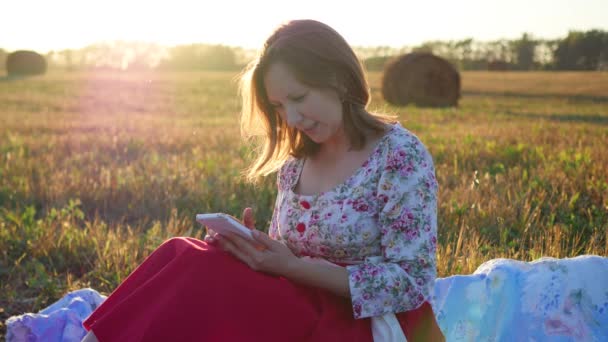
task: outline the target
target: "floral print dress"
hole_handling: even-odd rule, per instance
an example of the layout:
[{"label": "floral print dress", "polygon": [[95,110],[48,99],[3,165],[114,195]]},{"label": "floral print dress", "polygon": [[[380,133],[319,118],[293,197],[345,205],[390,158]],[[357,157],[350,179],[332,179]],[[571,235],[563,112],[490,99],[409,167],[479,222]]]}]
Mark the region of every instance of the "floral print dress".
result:
[{"label": "floral print dress", "polygon": [[397,123],[391,126],[380,140],[367,160],[347,180],[328,191],[312,195],[301,195],[294,192],[304,163],[301,159],[290,158],[278,171],[278,194],[269,233],[272,238],[282,241],[297,255],[324,259],[333,263],[347,264],[352,307],[355,318],[373,317],[416,309],[424,302],[430,299],[436,276],[437,210],[437,184],[431,155],[417,137]]}]

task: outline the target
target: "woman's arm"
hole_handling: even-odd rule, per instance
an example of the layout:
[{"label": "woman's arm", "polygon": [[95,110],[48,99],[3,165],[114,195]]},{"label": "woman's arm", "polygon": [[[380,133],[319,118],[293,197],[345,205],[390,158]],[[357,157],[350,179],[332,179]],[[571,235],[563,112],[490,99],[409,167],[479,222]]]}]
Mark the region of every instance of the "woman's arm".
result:
[{"label": "woman's arm", "polygon": [[230,234],[224,237],[216,236],[221,248],[232,254],[255,270],[287,278],[295,282],[310,286],[322,288],[343,297],[350,297],[348,273],[346,268],[328,263],[317,262],[299,258],[293,254],[289,248],[282,243],[272,239],[267,234],[253,229],[253,234],[257,244],[266,247],[262,249],[257,248],[250,242],[237,235]]},{"label": "woman's arm", "polygon": [[275,275],[282,276],[295,282],[309,286],[322,288],[342,297],[350,297],[348,273],[346,268],[328,263],[317,262],[299,258],[293,254],[289,248],[282,243],[255,229],[254,217],[251,208],[246,208],[243,212],[243,223],[253,231],[253,235],[257,243],[252,243],[236,235],[223,237],[214,233],[204,239],[210,243],[218,243],[222,249],[227,251],[247,264],[254,270],[263,271]]},{"label": "woman's arm", "polygon": [[284,275],[286,278],[305,285],[322,288],[327,290],[342,297],[350,298],[350,290],[349,285],[348,272],[346,268],[331,264],[318,263],[302,259],[296,257],[294,261],[287,268]]},{"label": "woman's arm", "polygon": [[351,301],[355,318],[373,317],[392,312],[401,312],[415,309],[430,299],[436,274],[437,189],[437,184],[431,155],[417,138],[410,136],[395,140],[385,157],[384,164],[380,166],[383,171],[378,183],[377,196],[384,204],[378,215],[378,222],[380,229],[383,261],[370,261],[362,264],[347,266],[351,295]]}]

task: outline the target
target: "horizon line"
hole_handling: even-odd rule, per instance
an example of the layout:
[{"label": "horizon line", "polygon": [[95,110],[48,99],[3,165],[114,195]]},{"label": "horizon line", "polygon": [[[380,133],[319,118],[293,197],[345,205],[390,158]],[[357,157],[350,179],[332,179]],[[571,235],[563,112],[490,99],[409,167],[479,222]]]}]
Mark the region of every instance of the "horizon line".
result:
[{"label": "horizon line", "polygon": [[[195,45],[225,46],[231,48],[242,49],[248,51],[257,51],[262,47],[254,47],[243,44],[237,44],[207,41],[194,41],[178,43],[167,43],[142,39],[103,39],[81,45],[78,47],[71,47],[67,46],[52,48],[31,48],[4,46],[0,45],[0,49],[8,53],[20,50],[30,50],[46,54],[52,51],[78,50],[97,45],[118,43],[133,44],[156,45],[160,47],[168,48],[180,46]],[[394,49],[412,48],[432,42],[455,42],[469,40],[484,43],[484,42],[507,41],[520,39],[525,34],[530,35],[533,40],[546,41],[556,40],[565,38],[572,32],[577,32],[600,31],[608,32],[608,30],[599,27],[585,30],[577,29],[568,30],[568,34],[555,37],[537,37],[534,33],[525,31],[514,37],[505,37],[490,39],[479,39],[471,36],[454,39],[441,39],[433,38],[424,40],[417,43],[391,44],[361,44],[353,43],[348,45],[354,48],[375,48],[382,47]]]}]

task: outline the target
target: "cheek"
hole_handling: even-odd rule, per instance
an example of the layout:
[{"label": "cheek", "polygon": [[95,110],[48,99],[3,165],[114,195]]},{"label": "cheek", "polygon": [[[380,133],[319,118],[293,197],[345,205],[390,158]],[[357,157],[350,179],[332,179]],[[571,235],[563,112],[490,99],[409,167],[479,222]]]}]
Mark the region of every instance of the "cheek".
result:
[{"label": "cheek", "polygon": [[314,111],[317,117],[322,121],[333,126],[334,125],[338,125],[342,123],[342,104],[334,99],[322,98],[322,100],[317,102],[315,106]]},{"label": "cheek", "polygon": [[329,102],[327,107],[326,105],[327,111],[326,109],[328,119],[330,120],[333,125],[338,126],[342,124],[343,120],[343,115],[342,104],[338,102],[332,101],[330,104]]},{"label": "cheek", "polygon": [[326,116],[331,117],[332,122],[341,123],[343,118],[343,111],[342,104],[340,100],[336,95],[332,93],[333,94],[326,94],[325,99]]}]

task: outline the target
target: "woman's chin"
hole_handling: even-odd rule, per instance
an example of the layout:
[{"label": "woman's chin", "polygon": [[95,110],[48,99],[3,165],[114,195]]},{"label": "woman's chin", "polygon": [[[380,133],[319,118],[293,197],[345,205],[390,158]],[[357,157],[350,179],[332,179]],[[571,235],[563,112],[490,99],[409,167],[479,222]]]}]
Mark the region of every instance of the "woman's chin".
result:
[{"label": "woman's chin", "polygon": [[325,135],[319,133],[319,132],[314,131],[312,132],[303,132],[309,139],[318,144],[324,143],[327,139]]},{"label": "woman's chin", "polygon": [[313,135],[306,134],[309,139],[318,144],[319,144],[323,143],[324,140],[323,139],[319,139],[317,136]]},{"label": "woman's chin", "polygon": [[301,131],[301,133],[306,135],[309,139],[316,143],[321,143],[322,138],[318,133],[315,129],[313,129],[309,131],[305,130]]}]

